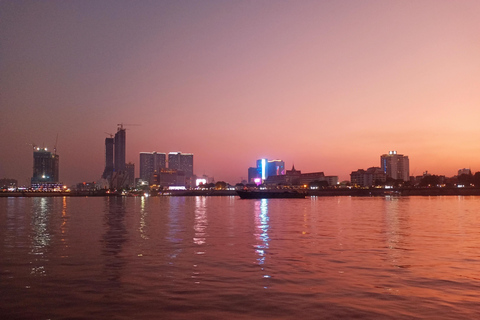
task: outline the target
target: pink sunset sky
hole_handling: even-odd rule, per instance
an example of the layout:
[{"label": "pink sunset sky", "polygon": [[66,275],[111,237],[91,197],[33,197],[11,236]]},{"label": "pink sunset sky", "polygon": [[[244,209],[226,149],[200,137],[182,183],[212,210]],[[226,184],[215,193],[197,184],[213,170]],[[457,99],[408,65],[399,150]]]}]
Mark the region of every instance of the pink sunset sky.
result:
[{"label": "pink sunset sky", "polygon": [[141,126],[127,126],[127,160],[135,163],[138,176],[139,152],[163,152],[180,151],[194,154],[194,173],[233,183],[247,177],[247,170],[258,158],[283,159],[288,169],[293,165],[304,172],[322,171],[327,175],[338,175],[340,180],[347,180],[352,170],[380,165],[380,155],[392,149],[410,157],[410,175],[420,175],[427,170],[431,173],[452,176],[461,168],[480,169],[480,1],[381,1],[0,1],[0,177],[19,179],[19,184],[28,184],[32,173],[33,158],[30,143],[53,148],[57,134],[61,181],[68,184],[99,180],[104,168],[104,132],[115,133],[118,123],[137,124]]}]

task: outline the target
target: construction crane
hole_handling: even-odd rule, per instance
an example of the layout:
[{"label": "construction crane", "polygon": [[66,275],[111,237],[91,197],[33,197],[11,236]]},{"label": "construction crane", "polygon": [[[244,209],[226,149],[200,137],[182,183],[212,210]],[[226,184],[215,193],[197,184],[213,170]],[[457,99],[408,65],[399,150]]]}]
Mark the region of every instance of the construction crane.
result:
[{"label": "construction crane", "polygon": [[117,124],[118,128],[118,130],[123,130],[124,128],[124,126],[142,126],[139,124],[129,124],[119,123],[121,124]]},{"label": "construction crane", "polygon": [[106,134],[110,136],[110,138],[113,138],[114,136],[114,134],[106,132],[103,132]]}]

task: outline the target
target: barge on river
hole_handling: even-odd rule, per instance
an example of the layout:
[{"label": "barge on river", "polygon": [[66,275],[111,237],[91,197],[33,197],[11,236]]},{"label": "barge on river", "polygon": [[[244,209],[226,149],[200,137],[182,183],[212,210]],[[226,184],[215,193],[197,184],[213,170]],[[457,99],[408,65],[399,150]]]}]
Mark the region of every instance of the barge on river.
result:
[{"label": "barge on river", "polygon": [[305,198],[307,193],[296,190],[288,189],[282,189],[260,190],[254,189],[256,190],[237,190],[237,194],[239,195],[241,199],[262,199],[283,198]]}]

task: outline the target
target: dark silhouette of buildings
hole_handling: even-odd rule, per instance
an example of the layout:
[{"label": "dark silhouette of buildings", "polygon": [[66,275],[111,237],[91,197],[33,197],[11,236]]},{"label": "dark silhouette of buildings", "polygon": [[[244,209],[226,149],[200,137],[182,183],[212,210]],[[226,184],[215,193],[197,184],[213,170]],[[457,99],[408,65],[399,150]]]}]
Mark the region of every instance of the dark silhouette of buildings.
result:
[{"label": "dark silhouette of buildings", "polygon": [[126,167],[126,129],[124,129],[122,124],[120,124],[118,128],[117,132],[115,135],[114,143],[115,147],[114,152],[115,156],[114,161],[114,171],[117,172],[125,171]]},{"label": "dark silhouette of buildings", "polygon": [[105,141],[105,168],[102,177],[104,179],[110,180],[112,178],[114,169],[114,138],[106,138]]},{"label": "dark silhouette of buildings", "polygon": [[110,137],[105,139],[105,167],[102,178],[107,180],[110,188],[121,189],[128,187],[135,187],[134,178],[134,164],[126,164],[126,130],[123,124],[119,124],[114,138]]},{"label": "dark silhouette of buildings", "polygon": [[296,170],[293,164],[292,170],[286,170],[285,174],[279,175],[272,175],[267,178],[264,183],[268,185],[308,185],[314,182],[324,182],[329,185],[333,186],[338,184],[338,176],[325,176],[323,172],[302,173],[300,170]]},{"label": "dark silhouette of buildings", "polygon": [[126,179],[125,183],[124,183],[126,187],[130,188],[134,188],[135,186],[135,164],[130,162],[125,165],[126,169],[125,168],[126,175]]}]

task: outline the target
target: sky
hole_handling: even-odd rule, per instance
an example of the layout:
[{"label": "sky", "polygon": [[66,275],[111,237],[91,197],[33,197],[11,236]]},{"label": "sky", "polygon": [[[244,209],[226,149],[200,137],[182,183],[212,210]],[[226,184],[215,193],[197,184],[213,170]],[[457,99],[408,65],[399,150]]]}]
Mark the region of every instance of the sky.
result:
[{"label": "sky", "polygon": [[0,177],[17,179],[20,184],[28,185],[32,175],[33,155],[31,144],[53,148],[58,137],[57,148],[60,159],[60,180],[68,185],[84,181],[98,181],[104,169],[104,139],[116,130],[119,123],[127,124],[127,160],[136,164],[137,176],[140,152],[182,152],[194,154],[194,173],[233,183],[247,178],[247,170],[259,158],[284,159],[288,170],[293,165],[303,172],[322,172],[347,180],[352,171],[380,165],[380,155],[393,150],[410,158],[410,175],[421,175],[425,172],[453,176],[461,167],[480,172],[480,1],[319,1],[51,1],[0,1]]}]

